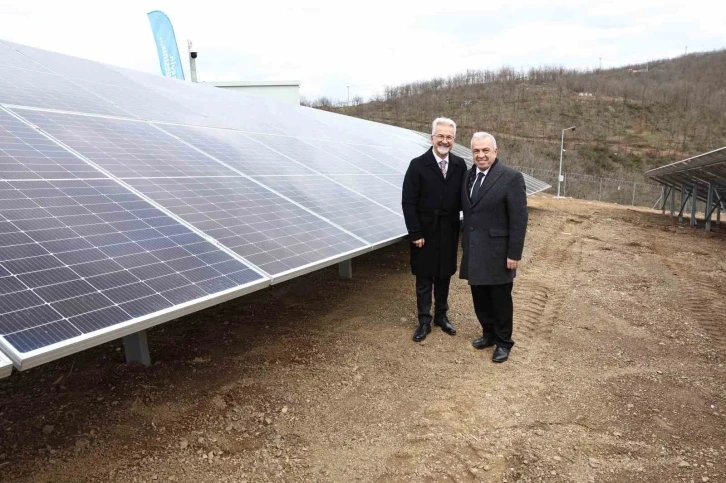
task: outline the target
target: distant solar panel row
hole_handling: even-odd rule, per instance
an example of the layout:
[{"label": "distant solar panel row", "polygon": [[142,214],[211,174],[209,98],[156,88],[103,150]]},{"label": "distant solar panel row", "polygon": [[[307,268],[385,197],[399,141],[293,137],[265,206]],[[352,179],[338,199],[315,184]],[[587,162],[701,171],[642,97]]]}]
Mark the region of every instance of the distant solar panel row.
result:
[{"label": "distant solar panel row", "polygon": [[[402,237],[406,232],[400,210],[400,187],[410,159],[429,148],[426,139],[408,130],[141,73],[0,41],[0,348],[22,369],[131,333],[178,316],[351,257]],[[0,358],[0,377],[9,369]]]}]

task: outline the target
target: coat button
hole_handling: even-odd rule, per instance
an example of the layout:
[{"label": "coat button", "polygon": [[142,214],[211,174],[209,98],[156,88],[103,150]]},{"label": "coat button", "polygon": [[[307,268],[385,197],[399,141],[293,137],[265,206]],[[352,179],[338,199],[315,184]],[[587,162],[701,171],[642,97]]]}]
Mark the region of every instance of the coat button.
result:
[{"label": "coat button", "polygon": [[470,231],[474,231],[474,227],[470,227]]}]

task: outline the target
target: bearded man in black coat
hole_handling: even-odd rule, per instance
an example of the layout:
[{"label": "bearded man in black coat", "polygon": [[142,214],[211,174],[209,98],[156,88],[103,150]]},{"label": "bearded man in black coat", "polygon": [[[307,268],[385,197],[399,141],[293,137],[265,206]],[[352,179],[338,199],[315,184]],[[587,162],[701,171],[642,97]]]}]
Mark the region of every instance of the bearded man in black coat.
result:
[{"label": "bearded man in black coat", "polygon": [[450,152],[455,142],[456,124],[449,118],[438,118],[432,122],[432,147],[421,156],[412,160],[404,178],[402,193],[402,207],[410,241],[412,273],[416,276],[416,289],[418,320],[419,324],[412,339],[417,342],[423,341],[431,330],[432,289],[435,300],[433,322],[449,335],[455,335],[456,331],[447,316],[450,279],[457,269],[457,254],[460,220],[462,186],[467,167],[463,159]]}]

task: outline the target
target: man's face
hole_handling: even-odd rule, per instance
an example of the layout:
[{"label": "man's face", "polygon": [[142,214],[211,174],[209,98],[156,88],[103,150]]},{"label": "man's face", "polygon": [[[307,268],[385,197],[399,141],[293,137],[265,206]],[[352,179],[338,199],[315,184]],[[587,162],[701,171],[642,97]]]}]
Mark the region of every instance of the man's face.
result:
[{"label": "man's face", "polygon": [[472,143],[472,155],[475,163],[480,170],[484,171],[490,168],[497,156],[498,149],[493,147],[492,139],[488,138],[483,139],[474,139]]},{"label": "man's face", "polygon": [[433,148],[438,156],[441,158],[445,158],[453,146],[455,139],[455,128],[448,125],[440,124],[437,125],[434,133],[431,137]]}]

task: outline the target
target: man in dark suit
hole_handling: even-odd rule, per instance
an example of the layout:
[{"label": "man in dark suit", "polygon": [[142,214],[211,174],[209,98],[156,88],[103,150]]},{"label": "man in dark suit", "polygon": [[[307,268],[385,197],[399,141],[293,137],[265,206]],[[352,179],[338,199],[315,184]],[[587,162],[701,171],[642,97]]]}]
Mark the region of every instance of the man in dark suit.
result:
[{"label": "man in dark suit", "polygon": [[457,248],[460,224],[461,192],[466,165],[463,159],[450,152],[455,142],[456,124],[448,118],[437,118],[432,125],[432,148],[419,157],[412,160],[404,178],[402,193],[402,207],[411,245],[411,269],[416,278],[416,288],[418,319],[419,324],[413,336],[414,341],[421,342],[431,330],[432,288],[435,301],[433,323],[451,336],[457,333],[447,316],[450,279],[457,269]]},{"label": "man in dark suit", "polygon": [[459,278],[467,279],[470,286],[476,315],[483,329],[483,336],[473,341],[474,348],[481,349],[496,345],[492,360],[497,363],[506,361],[512,348],[513,314],[512,289],[517,267],[522,255],[528,219],[526,189],[522,174],[498,161],[496,140],[491,134],[480,132],[474,134],[471,143],[474,165],[466,174],[461,195],[464,215],[464,224],[462,244],[463,254]]}]

